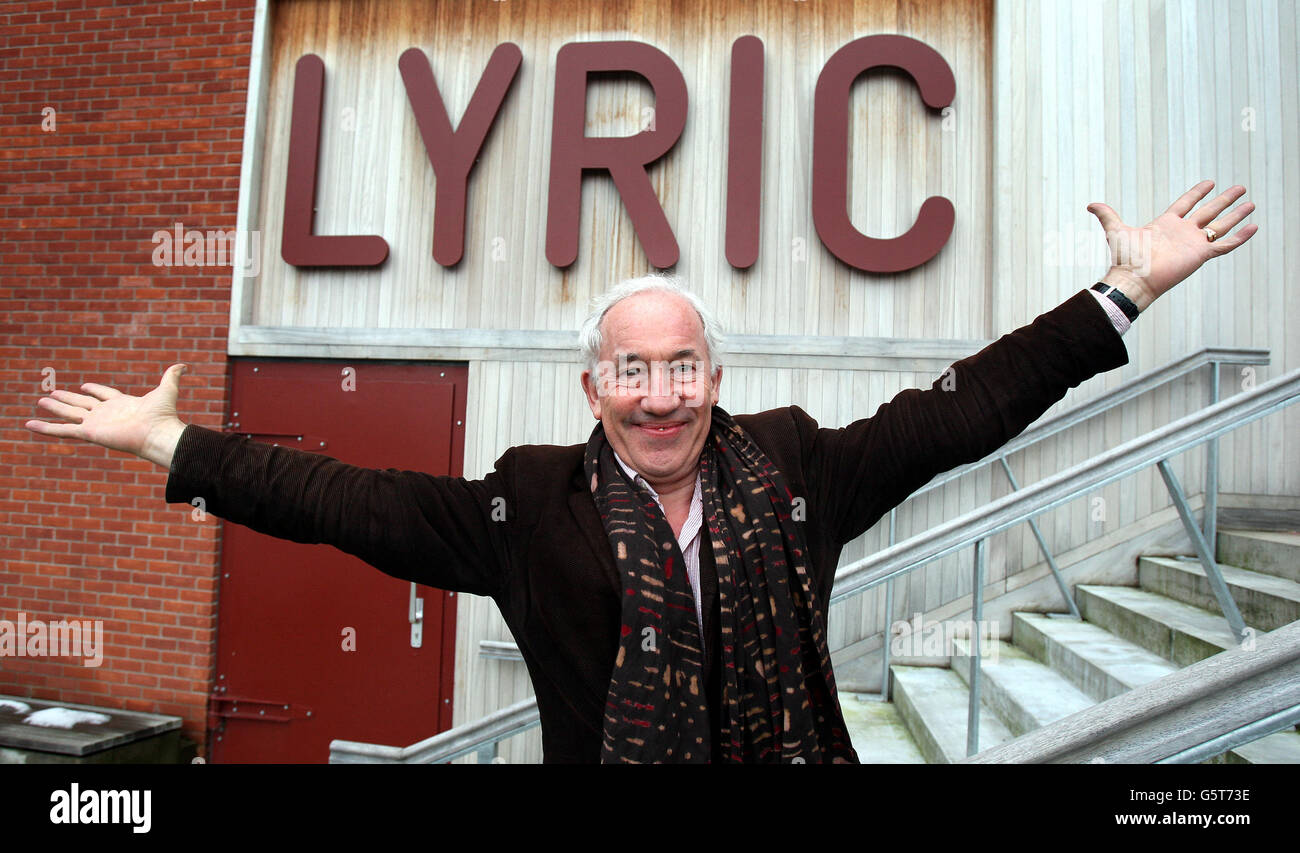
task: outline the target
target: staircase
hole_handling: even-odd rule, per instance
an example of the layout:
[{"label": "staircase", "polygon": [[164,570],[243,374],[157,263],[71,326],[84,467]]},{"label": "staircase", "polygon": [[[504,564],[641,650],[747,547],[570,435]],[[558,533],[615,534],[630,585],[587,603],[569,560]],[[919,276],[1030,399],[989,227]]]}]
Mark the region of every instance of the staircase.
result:
[{"label": "staircase", "polygon": [[[1077,585],[1075,593],[1082,620],[1061,614],[1013,613],[1011,643],[997,641],[996,654],[986,644],[981,668],[979,748],[988,749],[1236,645],[1225,619],[1220,614],[1200,563],[1179,558],[1141,557],[1138,565],[1139,587]],[[882,702],[878,695],[841,692],[841,704],[858,757],[865,763],[950,763],[966,756],[970,653],[968,641],[954,640],[948,667],[892,665],[893,702]],[[1217,556],[1224,579],[1248,626],[1260,634],[1300,619],[1300,533],[1219,530]],[[1211,759],[1217,763],[1300,763],[1300,731],[1290,730],[1265,737]]]}]

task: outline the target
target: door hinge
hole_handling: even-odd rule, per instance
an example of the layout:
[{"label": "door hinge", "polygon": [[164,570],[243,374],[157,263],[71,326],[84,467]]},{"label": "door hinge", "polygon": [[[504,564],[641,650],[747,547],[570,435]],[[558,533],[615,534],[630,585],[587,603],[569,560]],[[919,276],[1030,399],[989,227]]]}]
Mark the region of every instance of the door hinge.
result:
[{"label": "door hinge", "polygon": [[322,451],[328,448],[327,440],[323,436],[294,433],[271,433],[251,431],[246,428],[240,428],[239,422],[234,422],[232,432],[239,435],[276,446],[282,446],[316,452]]},{"label": "door hinge", "polygon": [[215,728],[228,719],[253,720],[267,722],[286,723],[298,719],[304,719],[312,717],[312,710],[302,705],[270,700],[224,695],[210,697],[209,710],[209,728]]}]

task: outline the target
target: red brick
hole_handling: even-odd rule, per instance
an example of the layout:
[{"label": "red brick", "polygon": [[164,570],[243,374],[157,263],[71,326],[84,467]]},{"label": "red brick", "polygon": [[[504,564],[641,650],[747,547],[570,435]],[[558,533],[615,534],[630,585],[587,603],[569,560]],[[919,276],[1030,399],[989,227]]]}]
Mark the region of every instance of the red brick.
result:
[{"label": "red brick", "polygon": [[[254,0],[168,4],[158,7],[71,0],[15,0],[0,9],[6,36],[0,79],[0,113],[12,119],[0,127],[0,153],[5,179],[0,187],[0,260],[6,272],[0,299],[20,309],[0,319],[0,409],[13,418],[35,417],[42,365],[56,366],[60,388],[94,379],[132,391],[151,388],[170,359],[190,361],[195,422],[219,426],[227,406],[226,342],[229,305],[229,269],[173,268],[163,276],[152,266],[150,233],[177,220],[235,223]],[[0,565],[0,609],[105,619],[109,645],[104,666],[93,670],[65,660],[7,661],[0,671],[0,692],[180,715],[185,733],[203,743],[213,671],[218,561],[218,525],[194,525],[187,511],[159,501],[166,476],[147,463],[36,437],[19,428],[0,430]],[[41,132],[41,106],[56,109],[57,133]]]}]

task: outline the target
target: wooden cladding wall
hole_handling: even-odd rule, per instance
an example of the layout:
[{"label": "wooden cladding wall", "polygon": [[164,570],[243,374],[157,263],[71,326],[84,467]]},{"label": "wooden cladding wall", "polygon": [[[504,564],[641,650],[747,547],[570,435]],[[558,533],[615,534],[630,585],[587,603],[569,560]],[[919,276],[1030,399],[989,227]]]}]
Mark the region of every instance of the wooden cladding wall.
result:
[{"label": "wooden cladding wall", "polygon": [[[1132,364],[1104,381],[1114,383],[1206,345],[1270,348],[1272,366],[1248,372],[1224,371],[1223,395],[1300,366],[1297,330],[1300,326],[1300,211],[1285,202],[1300,190],[1299,4],[1259,0],[1228,4],[1147,0],[1110,0],[1101,3],[999,2],[995,16],[994,125],[995,174],[992,300],[994,330],[1013,328],[1062,300],[1097,268],[1098,228],[1084,209],[1089,202],[1105,200],[1128,221],[1148,222],[1188,187],[1205,178],[1216,179],[1219,190],[1241,183],[1258,207],[1248,220],[1262,229],[1242,250],[1211,264],[1150,308],[1125,338]],[[1223,442],[1221,484],[1225,492],[1296,495],[1300,487],[1300,412],[1294,408],[1231,435]],[[1176,387],[1160,391],[1123,414],[1125,436],[1169,422],[1204,401],[1204,389],[1191,393]],[[1117,502],[1136,502],[1142,511],[1164,504],[1164,490],[1157,476]]]},{"label": "wooden cladding wall", "polygon": [[[682,252],[676,268],[717,312],[732,334],[762,334],[982,338],[988,334],[990,143],[988,85],[990,6],[965,2],[606,2],[394,2],[281,2],[271,5],[260,179],[248,225],[261,232],[259,275],[244,280],[231,326],[234,352],[280,354],[274,344],[297,341],[296,352],[402,355],[402,345],[425,343],[427,336],[390,333],[353,344],[355,330],[575,330],[590,298],[622,278],[651,271],[611,179],[594,174],[585,179],[578,260],[565,270],[546,260],[547,199],[557,50],[568,42],[635,39],[658,47],[676,63],[686,81],[690,104],[683,135],[649,173]],[[907,232],[925,198],[941,194],[955,204],[957,223],[949,242],[930,263],[899,275],[870,275],[851,269],[823,248],[813,227],[810,200],[813,98],[818,76],[830,55],[857,37],[900,33],[924,42],[944,56],[957,81],[956,99],[946,115],[925,107],[908,76],[880,68],[857,81],[850,99],[850,219],[862,232],[882,239]],[[460,119],[495,47],[506,41],[519,45],[524,59],[469,180],[464,258],[452,269],[432,259],[434,179],[397,64],[400,54],[413,46],[426,52],[453,123]],[[351,270],[297,269],[279,255],[295,62],[309,52],[324,59],[325,75],[315,229],[318,234],[379,234],[390,244],[390,256],[380,268]],[[733,41],[751,33],[766,45],[761,242],[757,263],[745,272],[730,267],[724,253],[730,58]],[[654,116],[651,89],[634,77],[596,76],[587,96],[587,135],[632,135]],[[338,330],[329,343],[291,335],[253,334],[253,327]],[[443,335],[450,356],[456,343],[480,338]]]}]

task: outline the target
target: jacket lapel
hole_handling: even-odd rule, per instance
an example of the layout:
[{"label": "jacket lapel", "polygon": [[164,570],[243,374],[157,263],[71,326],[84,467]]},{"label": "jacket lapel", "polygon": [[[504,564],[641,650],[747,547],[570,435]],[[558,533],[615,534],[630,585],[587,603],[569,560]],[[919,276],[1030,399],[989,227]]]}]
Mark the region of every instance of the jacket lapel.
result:
[{"label": "jacket lapel", "polygon": [[585,483],[585,475],[580,466],[574,475],[568,500],[571,513],[581,533],[581,537],[596,558],[606,579],[619,591],[622,586],[607,536],[590,492]]}]

